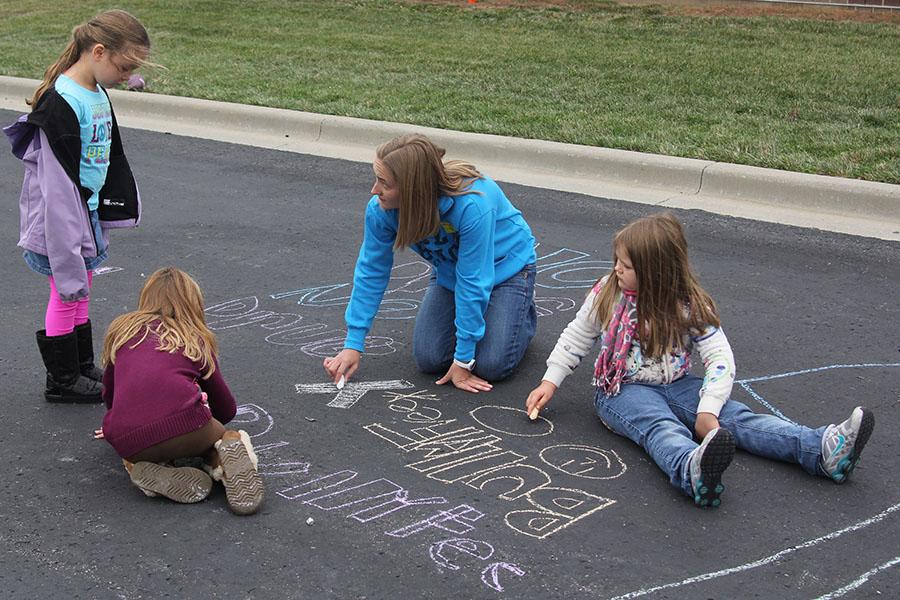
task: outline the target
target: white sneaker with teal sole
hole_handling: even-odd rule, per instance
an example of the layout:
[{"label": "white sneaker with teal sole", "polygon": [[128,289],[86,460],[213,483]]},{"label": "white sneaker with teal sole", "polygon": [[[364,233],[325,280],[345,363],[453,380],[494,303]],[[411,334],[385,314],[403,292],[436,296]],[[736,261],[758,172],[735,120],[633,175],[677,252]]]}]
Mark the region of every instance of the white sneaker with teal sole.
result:
[{"label": "white sneaker with teal sole", "polygon": [[724,490],[724,485],[721,481],[721,476],[730,464],[735,452],[735,443],[732,434],[725,429],[720,427],[709,432],[699,446],[691,455],[689,469],[695,504],[700,507],[717,507],[721,504],[720,496]]},{"label": "white sneaker with teal sole", "polygon": [[848,419],[837,425],[830,425],[823,434],[821,467],[832,480],[839,484],[846,482],[859,461],[861,453],[865,446],[874,428],[874,414],[869,409],[856,406]]}]

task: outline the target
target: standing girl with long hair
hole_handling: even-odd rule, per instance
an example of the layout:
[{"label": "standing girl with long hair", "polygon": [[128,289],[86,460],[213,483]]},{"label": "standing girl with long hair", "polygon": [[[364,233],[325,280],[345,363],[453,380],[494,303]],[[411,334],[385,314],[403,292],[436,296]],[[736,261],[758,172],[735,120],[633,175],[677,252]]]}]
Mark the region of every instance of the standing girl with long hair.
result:
[{"label": "standing girl with long hair", "polygon": [[206,472],[190,467],[174,467],[166,464],[180,458],[202,457],[209,475],[223,482],[230,508],[237,514],[249,514],[256,511],[263,499],[264,492],[249,437],[245,432],[228,430],[224,427],[236,414],[235,400],[221,373],[217,359],[218,347],[215,334],[206,326],[202,293],[196,281],[175,267],[166,267],[151,274],[141,292],[137,310],[117,317],[111,324],[105,338],[102,360],[105,367],[103,397],[108,409],[99,435],[110,443],[122,459],[133,483],[149,495],[162,495],[179,502],[199,502],[209,494],[213,482]]},{"label": "standing girl with long hair", "polygon": [[358,368],[366,337],[389,281],[395,251],[410,248],[433,265],[432,277],[416,318],[413,340],[413,354],[421,372],[443,374],[437,384],[452,382],[456,387],[471,392],[490,391],[492,382],[507,378],[519,364],[536,329],[536,312],[533,295],[536,260],[532,233],[521,212],[512,205],[498,185],[467,162],[443,159],[444,151],[424,135],[414,134],[396,138],[378,147],[373,165],[376,180],[366,209],[364,238],[355,269],[353,289],[345,315],[348,332],[342,352],[324,361],[324,367],[335,383],[351,377]]},{"label": "standing girl with long hair", "polygon": [[105,88],[125,82],[134,70],[146,62],[151,47],[148,33],[138,20],[123,10],[105,11],[73,29],[72,37],[60,58],[46,70],[43,80],[30,101],[32,111],[4,130],[13,145],[13,153],[24,162],[25,174],[20,201],[20,245],[29,268],[48,278],[50,292],[45,314],[45,328],[35,335],[47,371],[45,399],[58,402],[100,402],[100,370],[95,367],[89,307],[93,271],[108,257],[107,228],[136,227],[140,218],[140,202],[137,187],[126,159],[113,110]]},{"label": "standing girl with long hair", "polygon": [[[731,347],[721,328],[716,304],[700,285],[689,264],[686,241],[680,222],[669,212],[641,218],[622,228],[614,237],[615,269],[596,283],[573,321],[565,328],[546,363],[548,367],[539,386],[526,399],[526,409],[532,418],[551,400],[557,388],[588,353],[597,339],[602,341],[594,372],[595,410],[606,427],[642,446],[669,478],[671,483],[703,507],[719,505],[724,486],[721,479],[737,447],[760,456],[796,463],[810,474],[829,477],[837,483],[844,483],[856,465],[875,424],[871,410],[856,406],[844,423],[814,429],[771,415],[756,414],[743,404],[729,398],[736,372]],[[691,375],[691,352],[696,347],[706,370],[704,379]]]}]

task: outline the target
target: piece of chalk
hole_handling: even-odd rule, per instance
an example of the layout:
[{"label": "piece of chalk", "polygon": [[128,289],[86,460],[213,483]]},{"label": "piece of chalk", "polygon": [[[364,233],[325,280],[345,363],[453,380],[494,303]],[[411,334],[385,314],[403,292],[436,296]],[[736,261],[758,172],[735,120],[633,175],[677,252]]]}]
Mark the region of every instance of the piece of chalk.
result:
[{"label": "piece of chalk", "polygon": [[345,376],[343,375],[342,374],[339,380],[336,385],[336,389],[340,390],[344,387],[345,383]]},{"label": "piece of chalk", "polygon": [[530,420],[535,420],[538,418],[539,412],[539,408],[535,407],[531,412],[529,415]]}]

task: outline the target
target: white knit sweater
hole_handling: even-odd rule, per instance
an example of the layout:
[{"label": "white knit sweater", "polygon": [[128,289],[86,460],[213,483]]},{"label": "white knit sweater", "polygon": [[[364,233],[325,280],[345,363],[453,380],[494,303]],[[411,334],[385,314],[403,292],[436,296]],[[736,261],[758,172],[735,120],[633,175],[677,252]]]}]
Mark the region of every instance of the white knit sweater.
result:
[{"label": "white knit sweater", "polygon": [[[627,371],[622,384],[633,383],[665,384],[678,380],[690,371],[690,356],[694,346],[698,350],[705,368],[705,377],[700,393],[698,412],[712,413],[717,416],[730,395],[735,375],[733,352],[723,331],[719,328],[709,326],[697,335],[684,335],[683,350],[674,349],[662,357],[650,359],[642,355],[639,342],[635,337],[627,361]],[[548,368],[542,378],[559,387],[565,378],[573,372],[604,332],[601,325],[592,317],[591,312],[597,293],[592,289],[573,320],[567,325],[546,362]]]}]

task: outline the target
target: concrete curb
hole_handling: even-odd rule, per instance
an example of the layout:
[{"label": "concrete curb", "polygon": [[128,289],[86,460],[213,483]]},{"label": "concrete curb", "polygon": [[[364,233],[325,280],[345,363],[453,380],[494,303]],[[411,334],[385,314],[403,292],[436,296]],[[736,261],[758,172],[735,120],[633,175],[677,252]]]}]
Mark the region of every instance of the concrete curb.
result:
[{"label": "concrete curb", "polygon": [[[900,241],[900,185],[880,183],[578,145],[429,128],[419,126],[162,95],[111,90],[111,94],[121,126],[363,162],[371,161],[375,146],[401,133],[422,132],[446,148],[451,156],[467,158],[497,180],[674,208],[690,208],[728,215]],[[40,83],[35,80],[0,76],[0,108],[27,111],[24,101]]]}]

